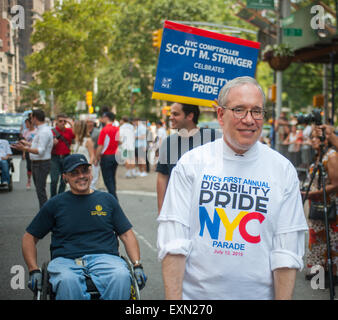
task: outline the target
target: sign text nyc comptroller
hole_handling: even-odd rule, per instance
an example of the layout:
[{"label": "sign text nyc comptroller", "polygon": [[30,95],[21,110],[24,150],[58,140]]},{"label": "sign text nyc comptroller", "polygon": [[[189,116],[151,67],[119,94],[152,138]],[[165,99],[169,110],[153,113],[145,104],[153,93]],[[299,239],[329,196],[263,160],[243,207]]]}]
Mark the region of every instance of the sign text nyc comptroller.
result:
[{"label": "sign text nyc comptroller", "polygon": [[211,107],[214,99],[218,97],[219,91],[228,81],[236,77],[243,76],[249,76],[254,77],[260,43],[233,37],[209,31],[172,22],[165,20],[162,40],[153,94],[151,98]]}]

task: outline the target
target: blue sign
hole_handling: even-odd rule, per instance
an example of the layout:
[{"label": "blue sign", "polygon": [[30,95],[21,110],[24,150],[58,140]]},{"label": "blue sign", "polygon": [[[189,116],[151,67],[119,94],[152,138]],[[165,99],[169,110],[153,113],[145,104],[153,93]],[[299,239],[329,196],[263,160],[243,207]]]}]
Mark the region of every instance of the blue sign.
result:
[{"label": "blue sign", "polygon": [[249,76],[254,77],[255,73],[258,54],[260,44],[256,42],[251,41],[228,36],[168,21],[165,21],[161,46],[154,88],[152,97],[156,99],[207,106],[211,107],[214,99],[218,97],[219,90],[230,80],[236,77],[243,76]]}]

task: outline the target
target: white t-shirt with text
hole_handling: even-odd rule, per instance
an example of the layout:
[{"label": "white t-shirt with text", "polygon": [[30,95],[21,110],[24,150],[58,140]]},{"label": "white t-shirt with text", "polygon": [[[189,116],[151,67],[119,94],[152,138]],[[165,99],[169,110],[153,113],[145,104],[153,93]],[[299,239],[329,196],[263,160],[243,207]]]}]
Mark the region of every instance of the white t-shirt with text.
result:
[{"label": "white t-shirt with text", "polygon": [[[173,237],[166,246],[175,248],[170,252],[177,255],[176,248],[185,248],[186,266],[183,283],[183,299],[272,299],[274,294],[273,289],[273,271],[277,257],[282,265],[284,260],[302,259],[290,252],[276,249],[275,241],[283,241],[280,235],[291,234],[296,235],[298,231],[307,230],[307,223],[304,215],[297,174],[291,163],[285,158],[265,145],[258,142],[242,155],[237,155],[221,138],[215,141],[198,147],[183,155],[172,172],[162,209],[158,218],[159,226],[158,239],[164,238],[160,224],[173,223],[185,229],[186,237]],[[304,241],[299,244],[304,247]],[[162,248],[159,246],[160,256]]]}]

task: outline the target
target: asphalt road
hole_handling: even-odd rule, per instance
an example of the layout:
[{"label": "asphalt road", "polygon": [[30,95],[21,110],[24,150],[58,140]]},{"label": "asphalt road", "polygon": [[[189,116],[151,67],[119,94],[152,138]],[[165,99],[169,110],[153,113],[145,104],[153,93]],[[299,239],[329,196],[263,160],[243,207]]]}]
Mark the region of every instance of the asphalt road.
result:
[{"label": "asphalt road", "polygon": [[[37,212],[38,204],[34,188],[26,191],[25,163],[16,157],[15,163],[14,186],[12,192],[0,191],[0,283],[2,284],[0,292],[0,300],[32,300],[32,293],[27,289],[28,273],[21,252],[21,239],[25,229]],[[141,298],[148,300],[162,300],[164,296],[160,264],[157,259],[156,244],[156,234],[157,228],[156,215],[155,174],[151,173],[148,177],[129,180],[123,178],[124,170],[120,166],[117,173],[118,194],[119,200],[122,207],[134,226],[134,230],[139,240],[143,264],[148,277],[147,286],[141,292]],[[329,289],[315,290],[311,288],[310,282],[305,280],[304,272],[298,272],[294,296],[294,300],[329,300]],[[40,265],[49,258],[49,250],[50,236],[38,242],[38,260]],[[18,275],[24,269],[24,288],[20,288],[21,280]]]}]

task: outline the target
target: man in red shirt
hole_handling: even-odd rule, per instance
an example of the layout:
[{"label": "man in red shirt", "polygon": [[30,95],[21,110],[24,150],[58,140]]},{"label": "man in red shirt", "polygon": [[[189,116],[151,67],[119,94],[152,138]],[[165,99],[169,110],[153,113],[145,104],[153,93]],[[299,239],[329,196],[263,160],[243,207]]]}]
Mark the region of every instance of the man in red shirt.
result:
[{"label": "man in red shirt", "polygon": [[115,114],[111,112],[105,112],[102,117],[102,121],[105,125],[102,129],[99,136],[98,141],[98,145],[97,149],[96,154],[97,159],[100,160],[100,165],[103,178],[105,185],[107,188],[109,193],[113,195],[117,200],[116,189],[116,172],[118,164],[116,157],[118,146],[119,136],[118,138],[119,127],[114,126],[113,123],[115,119]]},{"label": "man in red shirt", "polygon": [[[51,179],[50,190],[51,198],[58,193],[61,193],[65,191],[66,184],[64,182],[62,178],[63,168],[63,162],[64,158],[70,154],[70,149],[72,141],[75,137],[72,129],[64,127],[68,122],[72,127],[72,124],[65,114],[59,114],[56,118],[56,126],[52,130],[54,138],[54,145],[52,150],[51,161],[51,168],[50,173]],[[57,187],[60,178],[60,182],[58,192],[57,191]]]}]

